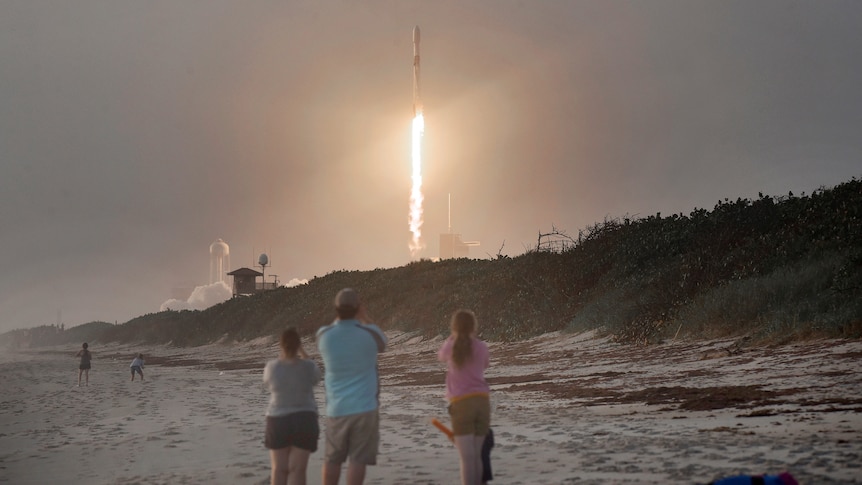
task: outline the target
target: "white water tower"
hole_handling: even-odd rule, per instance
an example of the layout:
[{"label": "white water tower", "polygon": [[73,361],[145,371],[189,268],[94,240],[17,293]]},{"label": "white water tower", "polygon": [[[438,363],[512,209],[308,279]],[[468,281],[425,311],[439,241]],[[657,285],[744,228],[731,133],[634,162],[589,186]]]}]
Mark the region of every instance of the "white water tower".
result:
[{"label": "white water tower", "polygon": [[226,274],[230,267],[230,263],[229,246],[221,239],[219,239],[210,245],[210,284],[218,282],[225,282]]}]

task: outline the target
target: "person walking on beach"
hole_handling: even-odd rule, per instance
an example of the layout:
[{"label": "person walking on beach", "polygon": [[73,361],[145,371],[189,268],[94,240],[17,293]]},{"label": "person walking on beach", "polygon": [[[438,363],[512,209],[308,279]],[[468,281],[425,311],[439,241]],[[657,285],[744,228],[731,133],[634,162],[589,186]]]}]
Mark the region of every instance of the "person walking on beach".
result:
[{"label": "person walking on beach", "polygon": [[289,327],[280,336],[280,357],[267,362],[263,375],[263,381],[270,391],[271,397],[266,412],[265,446],[270,450],[271,464],[271,485],[306,485],[306,472],[310,454],[316,451],[319,437],[318,409],[312,388],[321,381],[321,371],[317,364],[309,358],[301,345],[300,337],[295,327]]},{"label": "person walking on beach", "polygon": [[378,353],[385,351],[388,339],[378,326],[369,323],[365,305],[361,303],[358,293],[354,289],[344,288],[335,297],[336,320],[331,324],[320,328],[317,333],[318,346],[325,365],[326,423],[326,441],[325,458],[322,473],[324,485],[338,485],[342,464],[349,459],[347,467],[347,485],[361,485],[364,481],[367,465],[375,465],[379,444],[379,392]]},{"label": "person walking on beach", "polygon": [[130,365],[131,375],[131,381],[134,381],[136,373],[139,374],[142,381],[144,380],[143,367],[144,369],[144,361],[143,354],[139,353],[133,360]]},{"label": "person walking on beach", "polygon": [[89,371],[91,368],[91,361],[92,355],[88,349],[88,343],[84,342],[82,345],[82,349],[76,353],[76,357],[80,357],[79,369],[78,384],[79,388],[81,384],[82,373],[85,377],[85,385],[88,386],[89,378]]},{"label": "person walking on beach", "polygon": [[482,455],[483,444],[490,430],[490,389],[484,377],[484,371],[489,367],[489,353],[487,344],[476,337],[477,321],[473,312],[468,310],[457,310],[451,320],[451,334],[444,342],[438,352],[438,359],[447,364],[446,385],[446,397],[449,402],[449,412],[452,422],[455,446],[459,453],[461,481],[462,485],[479,485],[482,481],[483,470]]}]

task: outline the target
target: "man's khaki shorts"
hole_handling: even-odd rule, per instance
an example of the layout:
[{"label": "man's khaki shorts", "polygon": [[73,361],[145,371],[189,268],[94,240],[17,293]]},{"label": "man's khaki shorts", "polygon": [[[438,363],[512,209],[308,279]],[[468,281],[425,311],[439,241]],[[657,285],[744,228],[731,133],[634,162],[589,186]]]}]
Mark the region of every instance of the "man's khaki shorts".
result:
[{"label": "man's khaki shorts", "polygon": [[352,463],[371,465],[376,465],[376,459],[379,443],[379,418],[378,410],[338,417],[327,417],[325,436],[326,441],[325,452],[325,462],[336,464],[342,464],[349,458]]}]

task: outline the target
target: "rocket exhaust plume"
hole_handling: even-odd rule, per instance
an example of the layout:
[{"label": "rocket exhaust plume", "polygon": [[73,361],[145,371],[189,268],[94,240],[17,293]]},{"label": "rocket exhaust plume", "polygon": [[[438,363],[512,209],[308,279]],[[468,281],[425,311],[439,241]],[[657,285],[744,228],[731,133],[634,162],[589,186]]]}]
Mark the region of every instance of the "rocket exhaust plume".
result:
[{"label": "rocket exhaust plume", "polygon": [[420,59],[419,50],[420,34],[419,27],[415,26],[413,30],[413,45],[414,49],[413,72],[413,106],[414,116],[412,124],[412,149],[411,153],[412,167],[412,186],[410,197],[409,225],[412,236],[409,246],[412,257],[416,258],[424,247],[421,238],[421,232],[423,209],[422,181],[421,170],[422,139],[424,132],[424,119],[420,96]]}]

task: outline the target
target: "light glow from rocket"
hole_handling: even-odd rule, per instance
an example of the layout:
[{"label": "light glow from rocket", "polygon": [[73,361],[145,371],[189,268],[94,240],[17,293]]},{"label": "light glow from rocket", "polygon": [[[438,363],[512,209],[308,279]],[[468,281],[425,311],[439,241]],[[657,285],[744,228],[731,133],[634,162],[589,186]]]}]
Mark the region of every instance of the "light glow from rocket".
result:
[{"label": "light glow from rocket", "polygon": [[423,213],[422,174],[422,138],[424,134],[424,117],[421,109],[417,111],[412,123],[412,151],[411,155],[412,165],[412,186],[410,197],[409,225],[412,236],[409,246],[412,257],[416,258],[424,247],[421,237],[421,230]]}]

